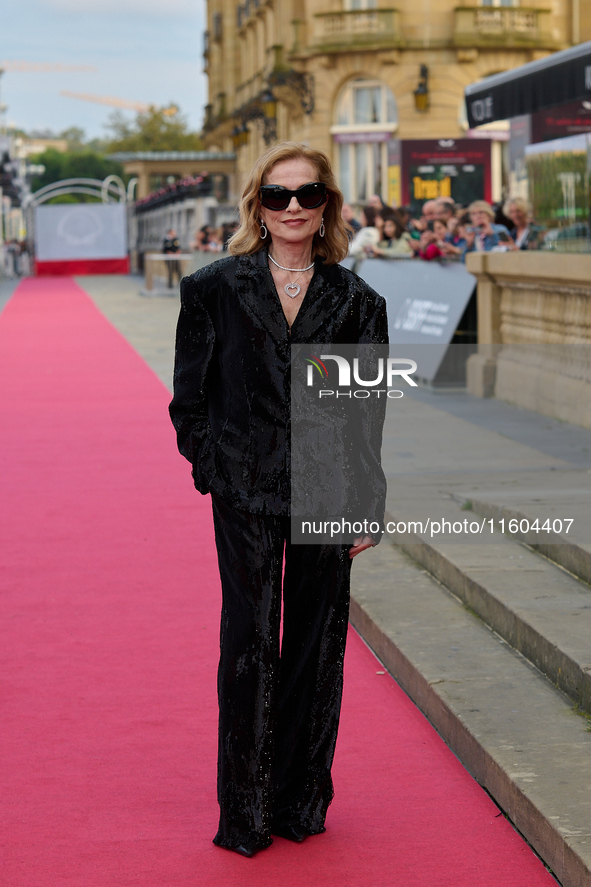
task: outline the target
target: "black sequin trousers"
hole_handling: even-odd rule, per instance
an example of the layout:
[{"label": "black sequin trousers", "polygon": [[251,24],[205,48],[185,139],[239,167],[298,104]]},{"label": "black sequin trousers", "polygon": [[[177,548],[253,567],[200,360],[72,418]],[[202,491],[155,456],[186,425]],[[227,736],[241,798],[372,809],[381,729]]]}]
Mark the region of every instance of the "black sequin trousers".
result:
[{"label": "black sequin trousers", "polygon": [[[324,832],[324,819],[333,795],[331,773],[341,705],[343,666],[348,620],[351,563],[346,546],[290,545],[288,517],[239,512],[214,493],[212,497],[216,541],[222,586],[221,651],[218,678],[219,720],[218,777],[220,824],[214,843],[231,848],[250,841],[265,847],[274,828],[294,824],[310,834]],[[283,584],[283,632],[280,646],[281,597]],[[282,584],[284,551],[285,570]]]}]

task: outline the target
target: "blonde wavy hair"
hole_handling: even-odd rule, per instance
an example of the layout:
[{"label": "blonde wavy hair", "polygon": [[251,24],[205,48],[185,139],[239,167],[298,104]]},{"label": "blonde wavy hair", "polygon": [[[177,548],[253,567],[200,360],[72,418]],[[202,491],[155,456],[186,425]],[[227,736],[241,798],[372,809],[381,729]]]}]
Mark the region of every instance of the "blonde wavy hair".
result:
[{"label": "blonde wavy hair", "polygon": [[495,216],[495,211],[491,205],[487,201],[481,200],[476,200],[471,203],[468,207],[467,211],[470,213],[477,211],[481,211],[487,213],[490,218],[494,220]]},{"label": "blonde wavy hair", "polygon": [[525,214],[529,218],[531,215],[532,210],[531,205],[528,201],[521,197],[518,196],[513,198],[508,199],[505,204],[504,209],[505,214],[508,215],[513,206]]},{"label": "blonde wavy hair", "polygon": [[318,181],[326,183],[328,198],[323,210],[325,230],[325,235],[322,239],[316,231],[313,239],[312,258],[321,257],[326,264],[336,264],[346,257],[349,243],[346,224],[342,217],[343,196],[339,189],[328,157],[323,152],[295,142],[283,141],[274,145],[258,158],[246,181],[239,207],[240,217],[240,227],[228,242],[228,251],[234,255],[250,255],[267,248],[271,242],[271,234],[263,240],[260,236],[259,207],[259,190],[262,184],[267,184],[267,177],[276,164],[287,160],[304,158],[309,161],[317,172]]}]

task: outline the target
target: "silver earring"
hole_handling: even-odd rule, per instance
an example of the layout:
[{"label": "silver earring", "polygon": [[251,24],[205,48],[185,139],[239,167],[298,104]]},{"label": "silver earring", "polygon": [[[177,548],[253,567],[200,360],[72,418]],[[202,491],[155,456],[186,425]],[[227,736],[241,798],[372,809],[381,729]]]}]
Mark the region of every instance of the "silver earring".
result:
[{"label": "silver earring", "polygon": [[261,221],[260,224],[260,235],[261,239],[265,239],[267,237],[268,231],[263,221]]},{"label": "silver earring", "polygon": [[324,219],[322,216],[321,223],[319,230],[319,235],[322,239],[325,235],[325,230]]}]

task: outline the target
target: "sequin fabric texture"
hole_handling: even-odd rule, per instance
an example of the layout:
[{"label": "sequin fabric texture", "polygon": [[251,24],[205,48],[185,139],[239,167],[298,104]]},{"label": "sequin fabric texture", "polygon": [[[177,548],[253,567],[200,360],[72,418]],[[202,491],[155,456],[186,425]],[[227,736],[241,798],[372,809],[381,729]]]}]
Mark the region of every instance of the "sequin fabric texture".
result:
[{"label": "sequin fabric texture", "polygon": [[[292,343],[387,343],[386,302],[355,275],[338,265],[326,266],[317,259],[314,276],[290,331],[269,270],[266,250],[253,255],[221,259],[182,281],[175,361],[174,396],[169,408],[181,452],[191,463],[195,487],[202,493],[211,492],[222,589],[221,650],[218,675],[219,723],[218,784],[220,823],[214,842],[224,847],[255,852],[269,845],[272,833],[302,836],[320,833],[334,792],[330,773],[338,730],[349,600],[350,562],[347,545],[290,545],[290,364]],[[384,487],[377,483],[380,493],[373,513],[383,512]],[[284,611],[282,647],[279,643],[282,595]]]}]

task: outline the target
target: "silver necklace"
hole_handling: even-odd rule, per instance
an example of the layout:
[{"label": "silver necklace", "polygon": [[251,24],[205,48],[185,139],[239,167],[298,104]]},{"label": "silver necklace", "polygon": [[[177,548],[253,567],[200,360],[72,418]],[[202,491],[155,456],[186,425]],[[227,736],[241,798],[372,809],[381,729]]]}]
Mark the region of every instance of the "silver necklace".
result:
[{"label": "silver necklace", "polygon": [[301,291],[301,287],[297,282],[302,275],[314,266],[314,260],[310,265],[303,269],[297,268],[290,268],[282,266],[268,253],[268,258],[279,268],[284,271],[291,272],[300,272],[295,280],[295,281],[287,283],[283,288],[287,296],[293,299],[297,297]]}]

